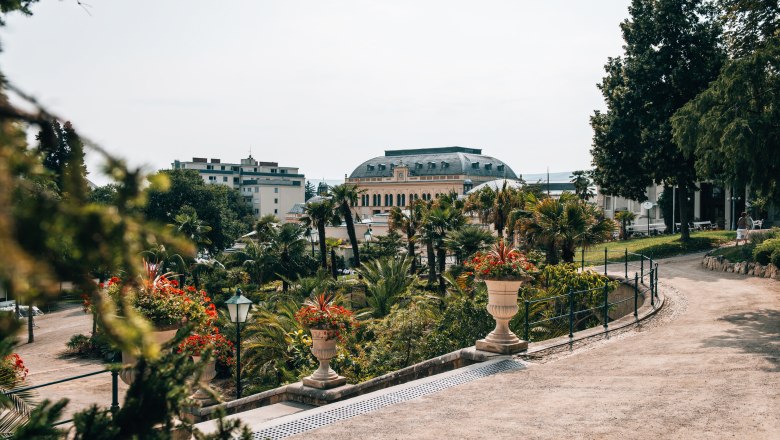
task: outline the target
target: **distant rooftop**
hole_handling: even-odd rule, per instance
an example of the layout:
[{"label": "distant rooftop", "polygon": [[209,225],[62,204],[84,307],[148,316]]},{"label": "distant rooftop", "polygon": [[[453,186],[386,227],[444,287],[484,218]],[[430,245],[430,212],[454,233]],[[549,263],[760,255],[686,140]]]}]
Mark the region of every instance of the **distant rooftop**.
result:
[{"label": "distant rooftop", "polygon": [[427,148],[409,149],[389,150],[385,150],[385,157],[431,154],[452,153],[458,153],[481,154],[482,150],[480,149],[455,146],[449,147],[441,147]]}]

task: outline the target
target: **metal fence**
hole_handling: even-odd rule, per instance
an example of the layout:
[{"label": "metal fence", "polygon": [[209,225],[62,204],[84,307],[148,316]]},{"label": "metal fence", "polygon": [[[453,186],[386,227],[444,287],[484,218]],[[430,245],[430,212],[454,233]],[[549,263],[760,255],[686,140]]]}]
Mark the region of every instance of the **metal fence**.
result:
[{"label": "metal fence", "polygon": [[[118,382],[118,377],[119,371],[115,368],[110,368],[70,377],[37,385],[9,390],[4,392],[4,395],[8,396],[23,392],[29,391],[54,385],[84,378],[106,373],[111,373],[112,399],[110,408],[113,413],[119,409]],[[72,422],[74,419],[68,419],[54,423],[53,426],[57,426]]]},{"label": "metal fence", "polygon": [[[552,296],[524,301],[523,334],[526,341],[533,342],[533,328],[540,325],[554,323],[560,327],[568,319],[568,337],[573,338],[577,321],[583,315],[595,316],[599,318],[605,330],[608,330],[610,320],[609,311],[622,304],[633,302],[633,315],[638,318],[639,298],[641,294],[644,301],[649,297],[652,308],[658,298],[658,264],[645,255],[625,251],[617,253],[604,248],[604,252],[591,250],[587,259],[585,249],[581,251],[580,268],[583,272],[587,268],[594,271],[600,271],[603,267],[603,275],[608,275],[611,269],[623,275],[623,283],[633,287],[633,297],[610,301],[609,296],[610,290],[608,281],[603,286],[577,291],[571,289],[565,294]],[[553,316],[531,321],[531,310],[538,304],[546,304],[554,311]],[[588,295],[591,299],[590,305],[595,295],[600,296],[598,306],[579,308],[576,306],[583,303],[582,298]],[[595,255],[600,255],[597,265]]]}]

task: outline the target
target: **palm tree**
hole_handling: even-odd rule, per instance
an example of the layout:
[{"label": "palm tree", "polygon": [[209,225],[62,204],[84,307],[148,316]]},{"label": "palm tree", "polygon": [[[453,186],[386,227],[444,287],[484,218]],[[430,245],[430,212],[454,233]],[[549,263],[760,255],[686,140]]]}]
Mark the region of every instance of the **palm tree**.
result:
[{"label": "palm tree", "polygon": [[521,229],[530,241],[545,248],[547,253],[546,260],[548,264],[557,264],[559,260],[559,253],[564,262],[571,263],[574,259],[576,246],[586,247],[610,238],[615,225],[610,219],[600,218],[594,207],[581,200],[571,193],[563,193],[559,199],[547,198],[541,200],[531,207],[532,217],[522,220]]},{"label": "palm tree", "polygon": [[425,207],[425,202],[421,200],[415,200],[409,205],[408,210],[402,210],[398,207],[394,207],[390,212],[389,219],[389,227],[391,231],[399,229],[406,235],[407,243],[407,256],[411,259],[410,273],[416,273],[417,267],[415,248],[418,230],[422,222],[423,214]]},{"label": "palm tree", "polygon": [[304,226],[313,228],[317,230],[319,241],[321,267],[327,270],[327,252],[325,231],[325,227],[334,222],[333,207],[333,201],[329,198],[322,198],[321,200],[307,204],[304,209],[304,214],[301,221]]},{"label": "palm tree", "polygon": [[356,185],[344,184],[330,187],[330,192],[332,196],[335,211],[335,215],[344,220],[354,257],[354,267],[360,267],[359,244],[357,240],[354,223],[355,214],[353,212],[353,207],[357,205],[358,197],[366,191],[360,188]]},{"label": "palm tree", "polygon": [[378,318],[386,316],[392,307],[414,282],[415,278],[410,271],[412,258],[404,257],[387,257],[366,262],[357,272],[362,275],[366,283],[366,301],[373,317]]},{"label": "palm tree", "polygon": [[282,225],[275,235],[273,240],[274,250],[279,253],[278,265],[276,273],[282,279],[283,291],[287,292],[289,285],[288,280],[299,276],[305,272],[306,268],[303,262],[305,258],[307,243],[303,236],[303,229],[299,224],[291,223],[287,223]]},{"label": "palm tree", "polygon": [[574,185],[575,189],[575,194],[581,199],[586,201],[593,197],[594,195],[590,189],[591,181],[589,177],[589,172],[580,170],[572,172],[572,173],[570,182]]},{"label": "palm tree", "polygon": [[261,243],[272,241],[275,235],[280,222],[278,218],[272,214],[266,214],[258,219],[254,229],[256,233],[254,238]]},{"label": "palm tree", "polygon": [[272,245],[268,242],[262,243],[251,240],[246,245],[246,247],[232,255],[233,265],[240,265],[247,274],[251,282],[258,285],[262,284],[267,280],[268,276],[273,273],[274,257],[271,251]]},{"label": "palm tree", "polygon": [[454,253],[459,264],[478,252],[486,249],[495,241],[495,237],[487,230],[474,225],[468,225],[463,228],[448,232],[445,238],[445,246]]},{"label": "palm tree", "polygon": [[446,263],[446,255],[445,238],[448,232],[462,228],[465,224],[465,218],[460,209],[444,204],[437,203],[430,209],[425,217],[425,225],[424,229],[427,237],[435,249],[438,266],[438,271],[439,287],[440,293],[444,293],[445,287],[445,281],[443,277]]},{"label": "palm tree", "polygon": [[489,225],[496,198],[496,192],[488,185],[475,192],[470,194],[466,200],[464,209],[468,212],[477,214],[482,225]]},{"label": "palm tree", "polygon": [[511,187],[507,187],[507,182],[504,181],[502,188],[497,192],[491,214],[492,221],[499,238],[503,238],[503,232],[506,226],[512,211],[522,206],[522,198],[520,192]]},{"label": "palm tree", "polygon": [[213,242],[206,236],[213,228],[198,218],[197,212],[189,206],[184,206],[174,218],[176,230],[192,241],[197,247],[199,252]]}]

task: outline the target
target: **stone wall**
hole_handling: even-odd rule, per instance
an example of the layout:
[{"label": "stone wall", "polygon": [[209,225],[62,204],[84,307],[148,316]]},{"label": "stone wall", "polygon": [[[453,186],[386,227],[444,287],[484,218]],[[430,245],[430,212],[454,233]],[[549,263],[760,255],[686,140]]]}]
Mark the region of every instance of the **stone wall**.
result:
[{"label": "stone wall", "polygon": [[780,270],[771,263],[765,266],[754,262],[742,262],[734,263],[726,261],[723,256],[713,256],[705,255],[701,264],[706,268],[713,271],[720,271],[773,279],[780,280]]}]

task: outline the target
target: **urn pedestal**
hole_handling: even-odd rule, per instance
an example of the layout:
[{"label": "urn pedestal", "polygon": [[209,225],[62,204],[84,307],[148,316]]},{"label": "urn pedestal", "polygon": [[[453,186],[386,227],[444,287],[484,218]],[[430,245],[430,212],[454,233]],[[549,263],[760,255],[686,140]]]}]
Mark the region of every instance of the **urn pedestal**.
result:
[{"label": "urn pedestal", "polygon": [[[133,355],[126,351],[122,351],[122,357],[123,369],[119,372],[119,376],[123,382],[129,385],[133,382],[135,374],[135,365],[137,360]],[[156,330],[152,332],[153,337],[157,343],[162,345],[174,338],[178,330],[178,326],[177,328],[162,330]]]},{"label": "urn pedestal", "polygon": [[326,389],[344,385],[346,382],[346,378],[340,376],[330,368],[330,360],[337,354],[336,345],[337,342],[334,330],[325,330],[311,329],[312,339],[312,344],[311,351],[318,360],[320,364],[318,369],[310,376],[303,379],[303,384],[310,387],[321,389]]},{"label": "urn pedestal", "polygon": [[[205,364],[201,375],[198,382],[193,386],[198,389],[191,396],[191,398],[201,403],[202,406],[206,406],[213,401],[210,393],[205,390],[209,387],[209,383],[217,376],[216,367],[216,361],[211,360]],[[196,364],[202,361],[200,356],[193,356],[193,360]]]},{"label": "urn pedestal", "polygon": [[476,350],[502,354],[513,354],[527,350],[529,342],[519,339],[509,328],[509,322],[518,311],[518,291],[523,282],[522,280],[512,281],[485,280],[488,291],[488,302],[487,309],[496,321],[496,328],[484,338],[476,342]]}]

